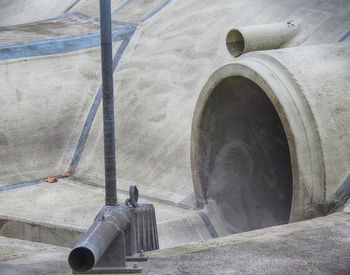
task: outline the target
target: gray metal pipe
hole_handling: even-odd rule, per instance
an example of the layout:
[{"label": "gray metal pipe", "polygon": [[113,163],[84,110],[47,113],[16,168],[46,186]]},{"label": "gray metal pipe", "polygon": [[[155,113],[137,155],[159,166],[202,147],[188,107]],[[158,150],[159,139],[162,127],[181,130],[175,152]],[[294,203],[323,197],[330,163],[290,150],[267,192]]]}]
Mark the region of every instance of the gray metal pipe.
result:
[{"label": "gray metal pipe", "polygon": [[115,145],[115,135],[114,112],[113,78],[113,69],[112,46],[111,19],[111,0],[100,0],[100,21],[101,43],[102,82],[103,92],[103,110],[104,132],[104,147],[105,169],[105,204],[112,206],[117,204],[116,183],[116,168]]},{"label": "gray metal pipe", "polygon": [[91,270],[98,262],[114,240],[118,237],[118,234],[126,228],[129,218],[128,210],[124,207],[119,205],[116,207],[104,206],[96,217],[95,221],[72,250],[69,255],[68,260],[70,266],[74,271],[81,272],[85,272]]}]

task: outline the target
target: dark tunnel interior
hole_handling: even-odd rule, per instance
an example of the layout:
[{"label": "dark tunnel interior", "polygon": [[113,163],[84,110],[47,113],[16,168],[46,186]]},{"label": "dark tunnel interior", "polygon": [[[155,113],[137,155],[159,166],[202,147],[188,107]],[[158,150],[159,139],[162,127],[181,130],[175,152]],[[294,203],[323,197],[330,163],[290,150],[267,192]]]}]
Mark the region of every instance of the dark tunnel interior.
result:
[{"label": "dark tunnel interior", "polygon": [[238,76],[233,76],[223,80],[214,88],[204,106],[200,122],[197,158],[197,164],[201,186],[206,200],[214,200],[228,232],[235,233],[281,224],[288,223],[291,209],[293,187],[292,180],[292,173],[289,149],[286,135],[280,119],[273,105],[261,88],[252,81],[246,78]]}]

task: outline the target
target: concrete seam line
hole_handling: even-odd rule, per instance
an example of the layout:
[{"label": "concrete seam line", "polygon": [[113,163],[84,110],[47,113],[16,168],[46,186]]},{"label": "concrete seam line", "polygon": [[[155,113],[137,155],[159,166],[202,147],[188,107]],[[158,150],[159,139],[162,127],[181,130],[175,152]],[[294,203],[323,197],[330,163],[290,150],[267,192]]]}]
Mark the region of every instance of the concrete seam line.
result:
[{"label": "concrete seam line", "polygon": [[111,20],[111,23],[116,25],[127,26],[135,26],[133,27],[137,26],[137,24],[131,23],[120,21],[115,20]]},{"label": "concrete seam line", "polygon": [[95,19],[90,16],[83,14],[79,12],[74,12],[73,15],[75,15],[75,16],[90,20],[91,20],[91,19],[96,21],[96,17]]},{"label": "concrete seam line", "polygon": [[[24,187],[29,186],[35,185],[37,184],[44,183],[46,180],[46,178],[42,178],[35,180],[31,181],[18,183],[5,186],[1,187],[0,188],[0,192],[2,191],[6,191],[10,190]],[[58,178],[61,176],[57,175],[52,177],[56,178]]]},{"label": "concrete seam line", "polygon": [[[88,34],[83,36],[79,36],[49,40],[46,40],[22,44],[18,44],[5,46],[0,47],[0,60],[5,60],[17,58],[48,55],[69,52],[88,48],[95,47],[100,45],[99,36],[99,32],[94,34]],[[126,39],[135,31],[135,27],[131,27],[127,28],[119,29],[113,31],[113,42],[115,42]]]},{"label": "concrete seam line", "polygon": [[[139,197],[144,199],[162,204],[174,207],[181,208],[187,210],[199,210],[194,207],[189,205],[187,205],[181,204],[166,200],[153,197],[145,195],[140,194]],[[95,187],[97,188],[104,189],[104,186],[82,179],[78,177],[72,176],[70,176],[69,179],[70,179],[77,182]],[[129,191],[117,188],[117,192],[125,195],[129,195]]]},{"label": "concrete seam line", "polygon": [[33,25],[37,24],[53,22],[53,21],[57,21],[72,17],[75,15],[73,14],[66,14],[64,15],[48,19],[41,20],[28,23],[21,24],[15,25],[2,26],[1,25],[0,30],[3,29],[15,28],[20,27]]},{"label": "concrete seam line", "polygon": [[[74,12],[73,15],[86,19],[92,20],[95,21],[100,22],[100,18],[96,17],[94,18],[90,16],[77,12]],[[137,24],[130,23],[128,22],[124,22],[116,20],[111,20],[111,23],[115,25],[118,25],[125,26],[129,27],[137,25]]]},{"label": "concrete seam line", "polygon": [[63,12],[66,13],[77,5],[80,1],[81,0],[76,0]]},{"label": "concrete seam line", "polygon": [[350,175],[349,175],[344,182],[338,189],[335,193],[332,200],[328,203],[328,214],[332,214],[336,212],[338,210],[347,202],[350,197]]},{"label": "concrete seam line", "polygon": [[167,0],[166,2],[162,4],[159,8],[152,12],[147,16],[140,21],[143,22],[149,19],[159,12],[161,10],[171,2],[173,0]]},{"label": "concrete seam line", "polygon": [[206,213],[202,211],[198,210],[196,212],[202,220],[204,223],[209,233],[212,238],[217,238],[219,237],[210,219]]},{"label": "concrete seam line", "polygon": [[34,181],[28,182],[18,183],[11,185],[0,187],[0,192],[3,191],[11,190],[14,189],[32,185],[39,184],[45,181],[45,179],[39,179]]},{"label": "concrete seam line", "polygon": [[99,108],[102,97],[102,85],[100,85],[96,96],[92,105],[90,109],[86,120],[80,137],[71,162],[68,171],[71,175],[73,175],[79,162],[83,150],[93,122],[98,109]]},{"label": "concrete seam line", "polygon": [[[9,29],[34,25],[39,24],[48,23],[52,22],[59,21],[70,18],[76,16],[84,19],[91,20],[99,22],[100,21],[98,17],[94,18],[90,16],[83,14],[79,12],[73,12],[75,13],[71,13],[56,17],[48,19],[21,24],[16,25],[0,26],[0,30],[5,29]],[[137,24],[115,20],[111,20],[112,24],[116,25],[127,26],[127,27],[136,26]]]},{"label": "concrete seam line", "polygon": [[[102,98],[102,85],[100,85],[97,94],[93,103],[91,107],[86,120],[79,140],[69,168],[69,173],[74,174],[81,157],[85,145],[95,117],[98,109],[100,105]],[[133,33],[133,31],[122,43],[119,48],[113,59],[113,71],[114,71],[118,63],[130,40]]]},{"label": "concrete seam line", "polygon": [[110,14],[114,15],[115,14],[129,4],[132,0],[128,0],[125,2],[115,10],[111,12],[113,13]]},{"label": "concrete seam line", "polygon": [[342,42],[350,35],[350,31],[349,31],[337,42]]}]

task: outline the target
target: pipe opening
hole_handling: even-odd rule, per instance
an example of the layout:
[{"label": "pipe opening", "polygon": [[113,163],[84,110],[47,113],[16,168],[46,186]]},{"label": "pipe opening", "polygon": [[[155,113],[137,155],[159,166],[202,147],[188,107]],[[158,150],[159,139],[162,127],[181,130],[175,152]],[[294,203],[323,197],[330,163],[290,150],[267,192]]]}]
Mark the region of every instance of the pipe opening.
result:
[{"label": "pipe opening", "polygon": [[246,78],[238,76],[232,76],[221,81],[212,91],[202,109],[200,120],[196,156],[196,164],[203,194],[209,205],[214,201],[216,206],[216,210],[224,221],[226,229],[229,233],[236,233],[281,224],[288,223],[290,215],[292,199],[292,172],[288,142],[280,119],[273,105],[261,88],[252,81]]},{"label": "pipe opening", "polygon": [[88,271],[93,268],[93,267],[95,263],[95,258],[91,250],[87,248],[83,247],[77,247],[70,252],[68,260],[70,267],[75,271],[80,272],[84,272]]},{"label": "pipe opening", "polygon": [[245,44],[243,36],[239,30],[233,29],[229,31],[226,38],[226,45],[227,49],[230,53],[232,56],[236,57],[240,56],[243,52],[245,47]]}]

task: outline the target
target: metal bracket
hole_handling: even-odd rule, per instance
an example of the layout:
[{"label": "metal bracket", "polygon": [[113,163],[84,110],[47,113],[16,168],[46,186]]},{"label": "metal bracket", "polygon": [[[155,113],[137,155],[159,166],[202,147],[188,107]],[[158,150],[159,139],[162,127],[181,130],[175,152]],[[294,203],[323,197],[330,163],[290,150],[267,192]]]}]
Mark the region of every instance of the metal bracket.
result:
[{"label": "metal bracket", "polygon": [[94,268],[91,270],[87,272],[83,272],[83,273],[73,271],[72,274],[124,274],[137,273],[141,273],[142,269],[135,266],[129,266],[131,267],[126,266],[124,267],[106,267]]},{"label": "metal bracket", "polygon": [[139,194],[138,190],[136,186],[130,186],[129,189],[129,197],[130,198],[126,199],[125,204],[130,207],[136,207],[138,206],[138,202]]},{"label": "metal bracket", "polygon": [[137,256],[125,257],[125,235],[123,231],[120,231],[118,237],[114,240],[110,246],[105,252],[100,260],[96,263],[95,267],[88,271],[84,272],[79,272],[73,271],[73,274],[108,274],[131,273],[139,273],[143,270],[136,264],[132,266],[127,266],[125,262],[126,260],[131,261],[144,261],[144,257],[140,256],[142,255]]},{"label": "metal bracket", "polygon": [[126,262],[141,262],[148,261],[148,257],[146,256],[142,253],[138,254],[140,255],[126,256]]}]

